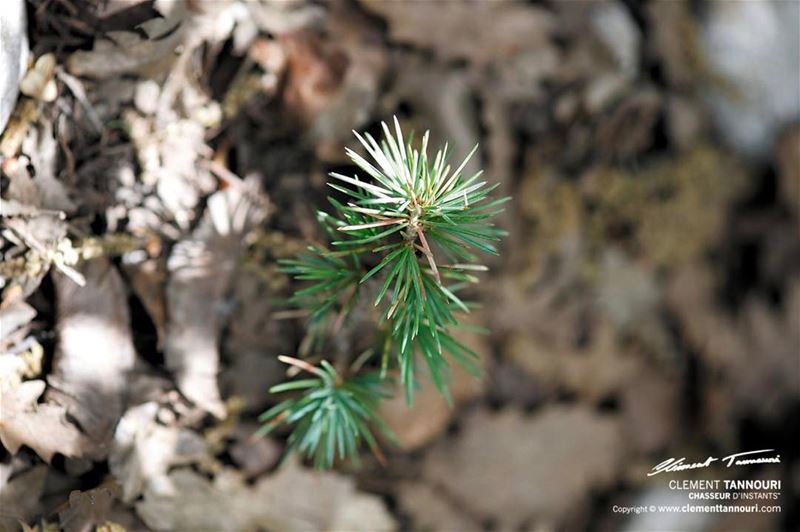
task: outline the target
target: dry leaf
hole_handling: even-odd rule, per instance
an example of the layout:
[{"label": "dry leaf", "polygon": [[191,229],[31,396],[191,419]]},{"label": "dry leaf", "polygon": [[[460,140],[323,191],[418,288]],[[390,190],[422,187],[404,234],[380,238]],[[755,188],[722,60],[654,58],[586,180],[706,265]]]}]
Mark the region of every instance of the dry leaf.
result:
[{"label": "dry leaf", "polygon": [[682,398],[680,394],[681,382],[676,372],[646,368],[641,368],[634,377],[628,380],[622,390],[622,420],[628,429],[626,433],[633,447],[643,454],[654,453],[666,448],[674,443],[679,427],[680,418],[674,414],[680,410]]},{"label": "dry leaf", "polygon": [[264,478],[251,488],[233,470],[225,469],[211,481],[189,470],[181,469],[173,471],[169,477],[176,489],[173,496],[163,496],[146,490],[144,501],[137,504],[137,511],[147,525],[156,530],[193,530],[244,531],[260,529],[291,531],[319,530],[378,531],[395,529],[396,525],[383,504],[377,497],[356,491],[353,479],[331,472],[313,472],[291,461],[269,477]]},{"label": "dry leaf", "polygon": [[32,320],[36,315],[36,310],[22,300],[23,290],[18,284],[13,287],[5,290],[3,294],[3,299],[0,303],[0,389],[18,385],[25,378],[31,378],[37,376],[41,371],[41,365],[43,350],[36,338],[29,334]]},{"label": "dry leaf", "polygon": [[[2,220],[4,228],[3,237],[15,245],[4,253],[3,271],[0,275],[0,282],[10,282],[21,287],[25,296],[30,295],[37,287],[53,263],[64,272],[74,276],[76,281],[80,281],[80,275],[66,263],[75,258],[74,253],[68,257],[65,253],[72,243],[66,238],[67,225],[60,209],[75,207],[69,200],[63,187],[52,175],[55,153],[55,141],[48,121],[41,128],[31,128],[25,140],[26,146],[35,153],[30,161],[24,156],[7,160],[2,168],[4,176],[8,176],[7,198],[2,203]],[[34,167],[34,176],[29,170],[29,161]]]},{"label": "dry leaf", "polygon": [[551,406],[527,419],[520,411],[508,410],[494,415],[480,410],[465,420],[465,425],[453,441],[440,443],[426,458],[424,477],[444,488],[465,507],[485,518],[496,519],[500,529],[516,528],[533,518],[552,527],[573,508],[578,507],[593,489],[609,485],[617,475],[618,462],[625,452],[616,420],[598,415],[583,407]]},{"label": "dry leaf", "polygon": [[[618,391],[638,370],[640,361],[619,345],[617,331],[610,320],[601,315],[596,317],[591,313],[598,300],[585,296],[594,293],[576,280],[574,271],[583,259],[564,253],[562,259],[570,264],[563,267],[552,277],[536,273],[538,288],[527,293],[520,288],[525,282],[513,276],[496,289],[499,305],[488,317],[493,320],[492,328],[510,327],[512,332],[504,337],[505,351],[509,360],[526,372],[544,393],[552,393],[563,388],[597,403]],[[602,309],[612,303],[621,318],[626,318],[632,307],[639,307],[650,305],[649,287],[642,290],[642,295],[616,301],[603,301]],[[576,331],[580,331],[588,341],[586,345],[578,346]],[[619,287],[611,287],[606,292],[618,296]],[[581,287],[580,292],[567,289]]]},{"label": "dry leaf", "polygon": [[234,436],[237,442],[229,447],[229,453],[234,461],[248,478],[256,477],[264,473],[275,465],[281,457],[282,447],[277,441],[268,437],[252,437],[259,427],[254,424],[238,424],[235,429]]},{"label": "dry leaf", "polygon": [[388,2],[381,0],[362,0],[366,7],[386,19],[392,39],[421,48],[429,48],[444,59],[467,59],[482,65],[507,59],[524,50],[548,47],[551,33],[554,29],[555,21],[551,13],[543,8],[510,1],[484,2],[433,2],[417,3],[411,8],[403,2]]},{"label": "dry leaf", "polygon": [[204,460],[207,455],[207,447],[205,441],[196,433],[187,429],[165,426],[158,423],[156,417],[159,408],[157,403],[149,402],[129,409],[122,418],[117,426],[109,458],[109,468],[122,486],[122,499],[127,502],[132,501],[147,489],[152,494],[175,495],[175,489],[167,475],[168,469],[173,466],[187,464]]},{"label": "dry leaf", "polygon": [[68,191],[64,184],[58,177],[59,147],[52,121],[43,118],[37,122],[37,126],[29,129],[22,145],[22,150],[29,156],[35,175],[31,177],[31,184],[36,188],[35,201],[28,204],[47,209],[72,214],[76,208],[76,204],[70,199]]},{"label": "dry leaf", "polygon": [[38,465],[16,475],[7,482],[2,478],[6,468],[11,472],[12,466],[0,465],[0,517],[12,517],[27,522],[31,521],[40,510],[39,506],[47,475],[48,469],[46,465]]},{"label": "dry leaf", "polygon": [[438,390],[429,381],[425,380],[419,389],[415,391],[413,404],[409,407],[403,393],[398,393],[393,397],[381,403],[378,415],[385,421],[396,437],[398,443],[403,450],[408,451],[414,450],[427,444],[445,431],[455,412]]},{"label": "dry leaf", "polygon": [[285,334],[285,322],[273,319],[274,293],[264,279],[255,273],[245,270],[236,276],[232,290],[232,298],[237,306],[231,315],[229,326],[223,345],[225,356],[229,361],[220,376],[220,385],[226,394],[242,398],[248,410],[256,410],[265,406],[270,397],[263,392],[282,380],[285,368],[277,359],[277,355],[289,352],[295,348],[290,335]]},{"label": "dry leaf", "polygon": [[255,492],[268,511],[269,517],[264,516],[265,525],[271,522],[271,528],[281,530],[321,530],[382,531],[395,529],[394,521],[381,500],[376,496],[357,492],[354,478],[331,472],[318,472],[290,463],[278,470],[275,474],[262,480],[256,487]]},{"label": "dry leaf", "polygon": [[593,333],[593,340],[587,349],[580,350],[554,343],[538,335],[516,334],[510,337],[506,347],[509,357],[547,392],[552,393],[559,389],[565,389],[595,402],[599,402],[617,392],[634,376],[639,367],[640,361],[622,350],[616,340],[614,329],[609,324],[600,324]]},{"label": "dry leaf", "polygon": [[335,43],[340,47],[348,63],[339,87],[316,114],[312,115],[311,136],[317,143],[316,152],[321,158],[331,160],[343,157],[341,146],[352,138],[351,131],[367,123],[377,104],[383,80],[389,65],[389,59],[386,47],[382,43],[382,35],[360,11],[351,9],[345,4],[332,4],[327,27],[328,34],[335,37]]},{"label": "dry leaf", "polygon": [[96,259],[82,265],[81,270],[86,280],[86,286],[80,287],[63,276],[54,276],[58,306],[58,342],[52,370],[48,378],[49,389],[47,396],[67,408],[68,413],[75,418],[83,430],[98,446],[98,452],[104,454],[123,409],[128,378],[135,362],[135,352],[130,331],[130,322],[125,287],[116,269],[105,259]]},{"label": "dry leaf", "polygon": [[786,408],[791,399],[800,396],[800,388],[797,382],[797,347],[800,342],[800,281],[796,278],[787,282],[783,312],[778,312],[756,297],[748,298],[737,316],[732,317],[719,311],[715,289],[716,285],[710,271],[704,267],[690,264],[672,277],[667,293],[669,301],[681,322],[688,341],[698,352],[706,365],[721,375],[709,387],[709,393],[718,395],[719,404],[709,398],[706,414],[715,419],[715,423],[733,422],[743,412],[754,413],[767,419],[775,419]]},{"label": "dry leaf", "polygon": [[95,41],[94,48],[90,51],[75,51],[67,60],[67,68],[70,73],[79,76],[101,79],[107,79],[126,74],[156,74],[164,70],[175,58],[175,51],[182,37],[181,29],[159,27],[167,35],[151,37],[144,37],[137,33],[125,31],[110,31],[106,36]]},{"label": "dry leaf", "polygon": [[160,349],[162,347],[166,331],[167,316],[165,288],[166,280],[166,261],[162,256],[157,259],[147,259],[136,263],[132,261],[123,265],[132,289],[139,298],[155,328],[157,336],[157,343]]},{"label": "dry leaf", "polygon": [[63,407],[50,404],[38,404],[37,400],[45,390],[45,382],[41,380],[30,380],[8,390],[3,390],[0,396],[0,442],[14,456],[23,444],[31,448],[43,459],[49,463],[56,452],[68,457],[77,457],[82,456],[91,449],[91,444],[81,432],[71,423],[66,420],[66,411]]},{"label": "dry leaf", "polygon": [[61,527],[66,532],[94,532],[101,525],[107,524],[113,503],[117,496],[118,487],[113,485],[102,485],[94,489],[86,491],[72,491],[69,496],[68,506],[58,512]]},{"label": "dry leaf", "polygon": [[[466,155],[473,146],[480,133],[480,128],[471,110],[471,100],[474,88],[467,73],[460,70],[442,70],[414,55],[400,55],[397,69],[398,77],[393,86],[391,97],[398,102],[409,102],[423,116],[427,118],[425,123],[414,124],[418,131],[430,129],[432,146],[447,141],[456,154]],[[472,175],[481,168],[480,158],[476,156],[470,160],[464,170],[465,174]]]},{"label": "dry leaf", "polygon": [[131,209],[132,229],[141,231],[170,229],[157,214],[161,211],[173,218],[180,228],[187,229],[192,225],[200,197],[215,190],[216,182],[206,170],[197,167],[198,157],[209,152],[204,140],[205,128],[193,120],[179,118],[171,115],[160,120],[167,123],[158,125],[154,118],[140,116],[137,112],[127,111],[124,116],[131,133],[141,171],[137,177],[148,190],[155,188],[156,197],[148,201],[158,200],[163,206],[151,203],[144,208]]},{"label": "dry leaf", "polygon": [[[4,174],[8,176],[9,182],[6,192],[11,209],[2,211],[5,217],[46,215],[52,217],[58,215],[57,211],[72,211],[75,205],[68,199],[64,186],[53,177],[56,159],[56,145],[51,123],[45,122],[41,128],[30,128],[24,140],[25,148],[34,153],[29,160],[27,156],[21,156],[3,166]],[[28,167],[29,162],[33,167],[35,175],[32,175]],[[28,210],[20,210],[24,206]]]},{"label": "dry leaf", "polygon": [[28,325],[36,315],[35,309],[20,299],[17,299],[10,304],[0,307],[0,350],[4,350],[9,347],[8,340],[12,334]]},{"label": "dry leaf", "polygon": [[219,335],[223,322],[221,314],[222,299],[227,293],[237,264],[243,236],[250,227],[264,216],[264,211],[250,200],[242,188],[232,186],[211,196],[203,219],[190,238],[175,244],[168,262],[170,277],[167,284],[168,321],[165,348],[167,366],[174,372],[180,391],[188,398],[202,408],[220,418],[226,416],[217,385],[217,375],[219,368]]},{"label": "dry leaf", "polygon": [[287,67],[284,96],[287,107],[308,122],[323,109],[329,105],[330,101],[338,91],[348,69],[349,61],[347,55],[340,49],[323,40],[318,33],[308,30],[302,30],[295,33],[282,36],[281,41],[286,55]]},{"label": "dry leaf", "polygon": [[419,482],[404,482],[397,489],[397,496],[400,507],[404,512],[409,514],[413,520],[414,530],[447,531],[464,531],[477,530],[481,528],[476,522],[472,520],[443,495],[427,484]]},{"label": "dry leaf", "polygon": [[393,518],[386,508],[384,503],[377,496],[356,492],[335,511],[333,520],[325,529],[335,531],[374,532],[383,532],[396,531],[397,527]]}]

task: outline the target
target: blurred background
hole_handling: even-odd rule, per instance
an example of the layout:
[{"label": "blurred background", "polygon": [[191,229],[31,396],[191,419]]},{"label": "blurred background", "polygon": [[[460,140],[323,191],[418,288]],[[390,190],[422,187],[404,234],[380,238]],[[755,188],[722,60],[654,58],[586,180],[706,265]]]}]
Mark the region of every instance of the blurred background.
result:
[{"label": "blurred background", "polygon": [[[789,530],[798,528],[800,370],[800,3],[789,0],[428,1],[58,0],[13,1],[5,14],[2,134],[2,280],[0,515],[4,526],[159,530]],[[305,321],[277,302],[297,288],[275,265],[320,237],[314,211],[325,206],[327,172],[353,173],[343,147],[356,147],[351,129],[379,134],[380,122],[394,115],[407,130],[430,131],[434,146],[449,140],[457,160],[480,142],[473,164],[512,199],[497,223],[510,232],[474,297],[484,305],[469,318],[492,333],[462,338],[482,356],[483,380],[453,372],[454,408],[425,383],[410,410],[400,396],[381,407],[401,445],[386,445],[387,467],[367,456],[360,470],[343,463],[335,472],[315,473],[293,460],[279,469],[284,435],[253,441],[257,415],[276,400],[266,390],[286,375],[276,355],[297,353]],[[755,503],[781,506],[773,513],[620,513],[615,507],[688,503],[687,493],[669,489],[666,475],[647,477],[651,467],[671,457],[697,461],[758,449],[777,449],[782,463],[681,473],[668,479],[782,480],[779,499]]]}]

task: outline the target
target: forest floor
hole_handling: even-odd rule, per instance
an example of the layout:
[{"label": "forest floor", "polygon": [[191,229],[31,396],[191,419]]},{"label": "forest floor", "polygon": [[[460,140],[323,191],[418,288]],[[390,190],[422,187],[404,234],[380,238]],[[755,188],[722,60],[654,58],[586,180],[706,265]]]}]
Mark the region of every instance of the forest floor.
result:
[{"label": "forest floor", "polygon": [[[800,143],[797,42],[791,2],[466,2],[165,0],[35,0],[27,3],[31,64],[13,113],[0,138],[2,173],[0,346],[0,529],[56,530],[454,530],[713,529],[786,530],[798,522],[800,378]],[[276,262],[323,238],[314,213],[326,208],[327,172],[355,172],[343,149],[357,146],[351,130],[373,132],[395,114],[407,130],[430,131],[434,146],[448,139],[457,159],[481,143],[475,162],[511,201],[498,223],[510,233],[473,296],[483,304],[469,319],[492,332],[460,338],[482,356],[483,379],[453,371],[453,408],[425,380],[410,410],[400,394],[380,408],[400,442],[384,442],[386,466],[366,453],[360,469],[346,463],[329,472],[316,472],[292,457],[282,463],[286,433],[254,439],[258,415],[277,401],[267,390],[287,375],[276,356],[296,353],[306,333],[305,319],[283,303],[299,285],[279,271]],[[730,478],[783,479],[782,514],[663,515],[657,524],[611,512],[612,506],[671,500],[645,473],[670,455],[702,458],[766,447],[781,449],[781,465],[737,469]],[[765,20],[783,28],[753,42],[739,37]]]}]

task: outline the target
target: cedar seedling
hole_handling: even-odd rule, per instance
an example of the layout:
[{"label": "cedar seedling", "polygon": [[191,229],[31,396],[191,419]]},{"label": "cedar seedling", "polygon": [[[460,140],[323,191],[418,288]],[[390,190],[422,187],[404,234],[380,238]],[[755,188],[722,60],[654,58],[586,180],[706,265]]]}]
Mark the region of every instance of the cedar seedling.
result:
[{"label": "cedar seedling", "polygon": [[[293,380],[272,387],[270,392],[295,394],[261,415],[263,435],[284,424],[293,427],[287,446],[311,459],[318,468],[329,468],[338,459],[355,458],[362,439],[381,458],[371,426],[388,433],[375,412],[391,383],[389,375],[397,372],[408,403],[412,403],[419,360],[423,361],[436,388],[448,399],[448,357],[478,376],[477,355],[454,338],[452,331],[461,325],[457,313],[467,313],[472,305],[460,297],[465,287],[478,282],[475,272],[485,271],[474,252],[497,254],[496,242],[506,233],[490,224],[490,219],[502,211],[501,204],[510,198],[490,199],[490,193],[496,186],[481,180],[482,170],[469,177],[462,174],[477,145],[456,168],[451,169],[447,144],[429,160],[427,131],[418,150],[405,143],[398,120],[394,118],[394,136],[386,123],[382,124],[384,136],[380,143],[367,133],[355,135],[366,151],[367,159],[348,148],[346,154],[365,176],[331,173],[329,186],[341,193],[342,201],[329,197],[334,213],[318,212],[318,220],[330,238],[330,246],[313,245],[295,259],[281,262],[283,270],[308,285],[293,295],[290,301],[308,312],[310,349],[322,349],[326,335],[340,334],[342,325],[363,296],[374,298],[370,303],[379,309],[374,342],[375,348],[357,356],[346,372],[323,359],[319,366],[285,356],[281,360],[311,374],[313,378]],[[372,365],[365,363],[375,354],[381,358]],[[375,290],[364,289],[371,282]]]}]

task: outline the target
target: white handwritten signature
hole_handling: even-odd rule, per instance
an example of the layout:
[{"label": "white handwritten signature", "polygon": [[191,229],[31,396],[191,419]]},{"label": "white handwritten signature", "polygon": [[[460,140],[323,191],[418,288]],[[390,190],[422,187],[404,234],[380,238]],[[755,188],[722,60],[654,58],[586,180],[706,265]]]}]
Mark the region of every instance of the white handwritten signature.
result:
[{"label": "white handwritten signature", "polygon": [[762,456],[750,458],[742,458],[742,457],[774,452],[776,449],[764,449],[760,450],[731,454],[720,459],[715,457],[710,456],[703,462],[685,463],[686,458],[670,458],[653,467],[647,476],[653,476],[661,473],[682,471],[692,469],[708,468],[712,463],[719,461],[727,467],[765,463],[780,463],[780,455],[768,456]]}]

